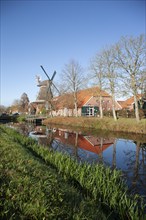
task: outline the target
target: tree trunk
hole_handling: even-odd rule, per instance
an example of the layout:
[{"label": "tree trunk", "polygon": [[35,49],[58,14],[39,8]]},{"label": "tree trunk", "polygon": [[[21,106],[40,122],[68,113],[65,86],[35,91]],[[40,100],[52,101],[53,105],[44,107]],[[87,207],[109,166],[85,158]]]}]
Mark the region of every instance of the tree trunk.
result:
[{"label": "tree trunk", "polygon": [[75,112],[75,116],[78,117],[78,113],[77,104],[77,96],[75,91],[74,94],[74,100]]},{"label": "tree trunk", "polygon": [[141,121],[140,120],[139,114],[138,103],[136,95],[134,95],[134,99],[135,107],[135,114],[137,122]]},{"label": "tree trunk", "polygon": [[113,94],[112,96],[112,108],[114,120],[117,121],[117,118],[115,108],[115,98]]},{"label": "tree trunk", "polygon": [[99,108],[100,114],[100,118],[103,118],[103,114],[102,101],[102,96],[100,96],[99,103]]}]

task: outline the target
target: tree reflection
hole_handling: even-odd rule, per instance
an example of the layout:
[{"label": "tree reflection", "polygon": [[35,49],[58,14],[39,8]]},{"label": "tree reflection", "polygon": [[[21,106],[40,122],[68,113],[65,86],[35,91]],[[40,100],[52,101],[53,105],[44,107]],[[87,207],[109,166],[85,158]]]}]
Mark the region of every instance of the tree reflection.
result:
[{"label": "tree reflection", "polygon": [[75,138],[74,151],[74,155],[77,160],[78,158],[78,132],[75,132]]},{"label": "tree reflection", "polygon": [[129,151],[125,151],[126,158],[128,162],[127,164],[127,168],[128,168],[126,172],[127,172],[127,176],[129,176],[129,182],[131,182],[130,186],[130,190],[133,192],[138,192],[138,191],[142,193],[142,194],[146,194],[146,163],[145,165],[146,157],[146,144],[142,143],[139,142],[141,141],[134,142],[135,146],[135,150]]},{"label": "tree reflection", "polygon": [[99,140],[100,145],[99,143],[100,150],[99,153],[99,163],[103,163],[103,150],[104,138],[102,137],[99,138],[100,142]]},{"label": "tree reflection", "polygon": [[117,139],[115,139],[113,146],[113,152],[112,165],[112,169],[115,169],[116,167],[116,149]]},{"label": "tree reflection", "polygon": [[136,145],[135,162],[133,174],[133,178],[132,185],[134,189],[135,187],[138,179],[139,169],[139,161],[140,147],[140,142],[137,142]]}]

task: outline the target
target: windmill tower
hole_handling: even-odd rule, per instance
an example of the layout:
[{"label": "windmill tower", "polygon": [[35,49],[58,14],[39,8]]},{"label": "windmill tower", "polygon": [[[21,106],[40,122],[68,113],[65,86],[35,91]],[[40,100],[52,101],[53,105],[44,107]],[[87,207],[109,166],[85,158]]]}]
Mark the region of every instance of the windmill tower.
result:
[{"label": "windmill tower", "polygon": [[53,109],[52,102],[53,95],[52,88],[54,87],[60,95],[60,92],[59,91],[53,82],[53,80],[56,74],[56,72],[55,70],[51,78],[49,76],[45,70],[42,65],[40,66],[43,71],[47,77],[47,80],[42,81],[41,82],[40,77],[37,76],[37,80],[38,84],[37,86],[41,88],[40,89],[37,99],[37,100],[43,103],[45,103],[46,110],[50,110],[51,113],[52,111],[52,107]]}]

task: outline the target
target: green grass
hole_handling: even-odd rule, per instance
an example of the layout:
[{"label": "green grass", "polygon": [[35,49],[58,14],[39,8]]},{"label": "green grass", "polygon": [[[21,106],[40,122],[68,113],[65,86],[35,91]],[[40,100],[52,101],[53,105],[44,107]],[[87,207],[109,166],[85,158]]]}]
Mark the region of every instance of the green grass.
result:
[{"label": "green grass", "polygon": [[44,147],[37,145],[35,141],[29,138],[24,137],[14,130],[0,126],[0,153],[1,157],[0,174],[1,187],[0,190],[0,197],[1,219],[78,219],[76,220],[85,219],[104,219],[129,219],[144,219],[143,209],[145,208],[142,199],[137,195],[129,195],[128,190],[121,178],[121,172],[115,170],[111,172],[110,168],[106,168],[102,165],[95,165],[91,166],[87,164],[79,164],[68,156],[60,153],[56,153]]},{"label": "green grass", "polygon": [[88,197],[86,197],[75,187],[67,182],[62,176],[58,174],[57,170],[51,167],[46,165],[44,161],[38,157],[35,157],[28,149],[24,147],[27,141],[31,145],[36,146],[34,141],[26,139],[22,137],[14,131],[6,130],[1,128],[1,137],[0,152],[1,157],[0,174],[0,180],[1,184],[0,191],[0,219],[71,219],[96,219],[97,215],[98,216],[105,220],[108,213],[104,214],[104,213],[95,202]]},{"label": "green grass", "polygon": [[52,123],[54,124],[72,126],[77,127],[88,128],[92,128],[98,130],[110,131],[119,132],[135,133],[140,134],[146,134],[146,119],[142,119],[138,124],[135,119],[131,119],[121,118],[119,120],[115,121],[114,122],[113,118],[109,118],[105,117],[106,118],[101,119],[94,117],[71,117],[55,117],[53,118],[49,118],[45,120],[44,121],[43,123],[47,125],[48,124]]}]

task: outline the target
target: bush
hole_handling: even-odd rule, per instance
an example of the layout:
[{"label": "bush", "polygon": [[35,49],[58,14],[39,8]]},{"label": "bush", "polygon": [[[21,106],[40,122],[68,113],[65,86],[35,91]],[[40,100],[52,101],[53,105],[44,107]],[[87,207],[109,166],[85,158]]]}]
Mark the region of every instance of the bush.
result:
[{"label": "bush", "polygon": [[25,122],[26,120],[26,116],[24,115],[20,115],[19,117],[18,115],[17,121],[20,122]]}]

